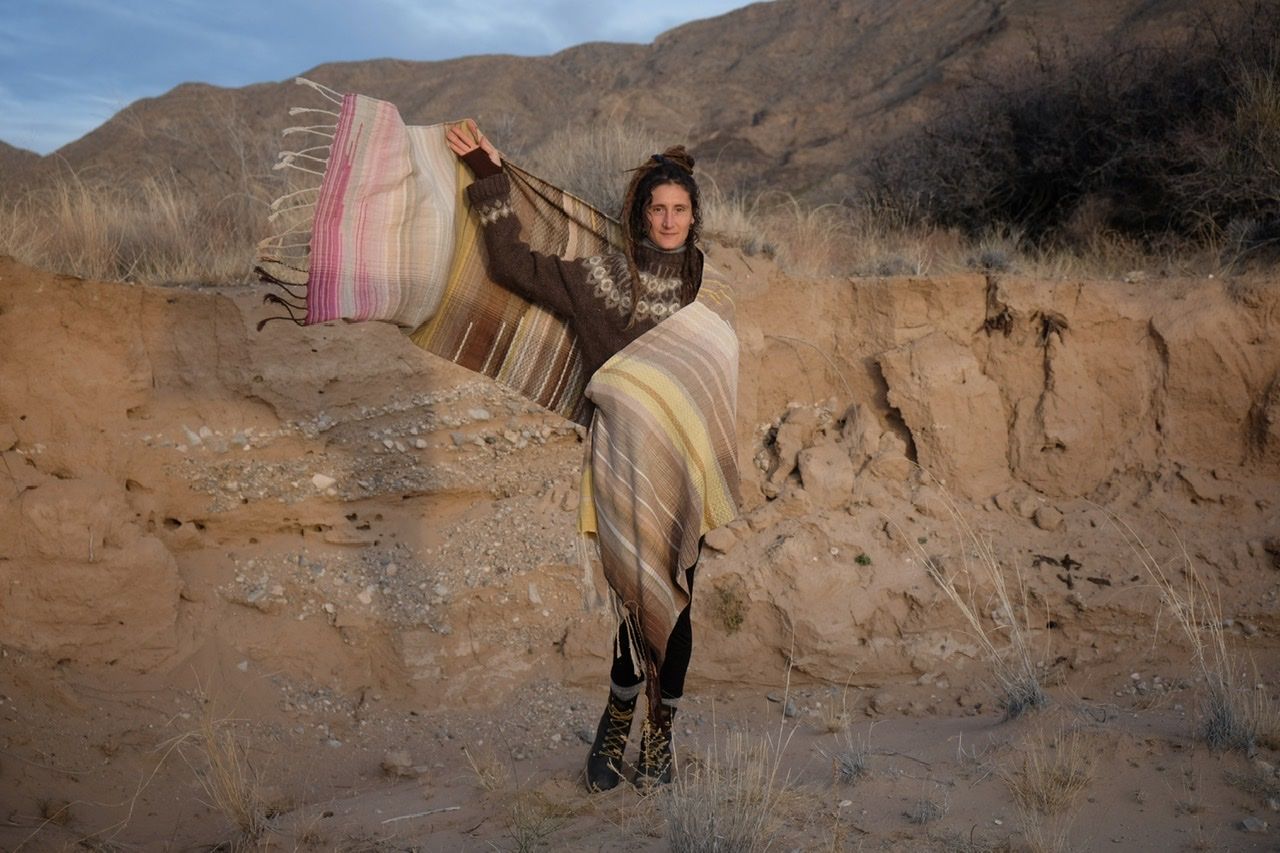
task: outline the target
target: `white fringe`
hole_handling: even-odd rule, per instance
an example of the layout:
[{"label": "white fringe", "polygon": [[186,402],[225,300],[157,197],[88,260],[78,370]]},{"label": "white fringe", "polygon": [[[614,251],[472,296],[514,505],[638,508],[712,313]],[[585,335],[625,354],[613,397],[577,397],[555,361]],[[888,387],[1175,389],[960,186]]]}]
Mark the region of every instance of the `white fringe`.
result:
[{"label": "white fringe", "polygon": [[[311,229],[309,223],[301,222],[282,232],[267,237],[260,241],[258,245],[259,249],[268,248],[275,248],[275,246],[271,245],[272,241],[279,241],[287,237],[302,233],[309,233]],[[307,244],[309,247],[309,239]]]},{"label": "white fringe", "polygon": [[301,190],[295,190],[292,192],[288,192],[271,203],[271,210],[279,210],[283,204],[294,196],[301,196],[303,192],[320,192],[320,187],[302,187]]},{"label": "white fringe", "polygon": [[341,115],[337,112],[318,108],[300,107],[291,107],[288,112],[290,116],[308,113],[319,113],[337,118]]},{"label": "white fringe", "polygon": [[332,151],[332,144],[323,144],[301,149],[297,151],[280,151],[277,155],[277,159],[289,155],[301,156],[302,155],[308,155],[312,152],[317,151]]},{"label": "white fringe", "polygon": [[308,86],[318,92],[332,102],[341,105],[343,98],[342,94],[330,88],[304,77],[298,77],[294,79],[296,84]]},{"label": "white fringe", "polygon": [[324,158],[298,152],[280,152],[278,164],[291,165],[293,161],[300,158],[310,160],[327,167],[329,161],[327,157]]},{"label": "white fringe", "polygon": [[286,128],[282,131],[282,136],[287,136],[294,133],[310,133],[330,139],[334,139],[335,133],[325,131],[332,131],[336,132],[336,125],[316,125],[314,126],[294,126]]},{"label": "white fringe", "polygon": [[275,211],[268,216],[268,222],[273,222],[281,216],[298,211],[311,209],[315,209],[315,202],[308,203],[279,209]]},{"label": "white fringe", "polygon": [[324,172],[299,166],[290,161],[283,161],[273,166],[273,170],[278,170],[286,168],[290,168],[299,171],[323,177]]},{"label": "white fringe", "polygon": [[[313,219],[304,215],[285,230],[269,236],[258,243],[258,260],[279,278],[292,280],[294,284],[305,284],[309,266]],[[327,168],[328,156],[317,156],[332,151],[332,143],[321,143],[290,151],[280,151],[273,170],[292,169],[322,178],[325,173],[299,164],[305,162]],[[318,183],[314,186],[301,188],[282,195],[271,203],[268,221],[273,222],[283,217],[314,211],[320,188]],[[318,114],[335,119],[331,124],[286,127],[281,133],[282,137],[294,134],[309,134],[333,141],[341,113],[318,107],[290,107],[289,116]],[[294,82],[308,87],[330,103],[340,107],[345,99],[343,94],[307,78],[297,77]]]}]

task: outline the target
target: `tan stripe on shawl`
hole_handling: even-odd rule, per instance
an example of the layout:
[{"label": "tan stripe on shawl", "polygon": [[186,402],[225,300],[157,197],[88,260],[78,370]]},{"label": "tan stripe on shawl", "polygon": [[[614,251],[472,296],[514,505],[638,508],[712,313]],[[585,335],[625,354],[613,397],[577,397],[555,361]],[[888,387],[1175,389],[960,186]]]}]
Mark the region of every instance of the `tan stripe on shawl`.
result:
[{"label": "tan stripe on shawl", "polygon": [[699,299],[625,347],[596,372],[585,392],[596,406],[580,513],[581,532],[596,539],[605,576],[622,613],[636,622],[653,656],[652,666],[660,667],[676,619],[689,600],[683,572],[697,561],[701,537],[736,517],[738,503],[735,422],[738,346],[729,291],[708,263]]},{"label": "tan stripe on shawl", "polygon": [[[492,282],[486,274],[478,223],[463,195],[472,175],[445,144],[446,124],[407,127],[392,104],[365,96],[328,94],[342,106],[335,125],[296,129],[333,138],[318,186],[300,189],[276,202],[279,233],[259,244],[258,272],[266,279],[285,285],[293,295],[305,288],[306,322],[383,320],[412,330],[411,339],[424,349],[497,380],[560,415],[585,425],[589,416],[582,394],[587,381],[578,343],[561,319]],[[583,201],[507,162],[512,188],[511,202],[522,224],[522,236],[534,250],[564,257],[597,255],[616,249],[620,239],[618,224]],[[280,164],[297,166],[297,162],[298,153],[285,153]]]},{"label": "tan stripe on shawl", "polygon": [[[738,352],[730,290],[707,264],[698,299],[630,344],[591,377],[585,376],[578,344],[562,320],[493,283],[486,274],[478,223],[462,195],[471,175],[445,145],[445,125],[405,126],[393,105],[363,96],[324,93],[342,107],[335,126],[299,129],[333,138],[320,185],[286,196],[277,203],[282,232],[260,244],[259,270],[264,277],[292,288],[306,287],[307,323],[335,319],[388,321],[411,329],[414,343],[447,359],[494,378],[564,417],[585,422],[588,396],[597,406],[583,481],[581,530],[597,539],[605,575],[621,609],[643,633],[660,666],[671,629],[688,599],[682,571],[696,562],[701,535],[735,517],[738,491],[734,430]],[[618,224],[584,202],[508,163],[513,206],[522,224],[522,235],[535,250],[564,257],[597,255],[618,247]],[[309,235],[306,252],[289,248]]]}]

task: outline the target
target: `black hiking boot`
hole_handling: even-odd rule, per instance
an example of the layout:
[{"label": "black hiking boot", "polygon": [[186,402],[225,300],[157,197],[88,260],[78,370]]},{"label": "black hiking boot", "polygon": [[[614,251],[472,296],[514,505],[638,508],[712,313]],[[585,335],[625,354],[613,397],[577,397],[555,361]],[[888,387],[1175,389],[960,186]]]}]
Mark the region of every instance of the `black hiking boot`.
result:
[{"label": "black hiking boot", "polygon": [[665,704],[660,704],[656,713],[646,718],[642,729],[639,760],[637,765],[635,782],[636,788],[645,789],[671,782],[674,759],[672,743],[672,728],[675,708]]},{"label": "black hiking boot", "polygon": [[586,764],[586,784],[590,791],[605,791],[613,788],[619,783],[624,751],[631,729],[636,703],[635,696],[628,700],[619,699],[611,689],[606,707],[600,721]]}]

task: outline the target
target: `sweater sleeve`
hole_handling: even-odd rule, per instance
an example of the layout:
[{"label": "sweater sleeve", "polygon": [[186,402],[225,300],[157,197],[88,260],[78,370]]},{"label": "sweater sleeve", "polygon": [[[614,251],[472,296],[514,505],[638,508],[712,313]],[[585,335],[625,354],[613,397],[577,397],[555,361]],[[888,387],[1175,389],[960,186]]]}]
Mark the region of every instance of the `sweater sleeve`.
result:
[{"label": "sweater sleeve", "polygon": [[460,157],[470,169],[476,179],[483,179],[499,173],[502,167],[494,164],[487,152],[480,148],[475,148]]},{"label": "sweater sleeve", "polygon": [[467,188],[469,200],[480,221],[488,256],[488,273],[495,282],[527,300],[567,318],[573,317],[573,304],[569,290],[585,281],[585,270],[580,264],[535,251],[520,238],[520,223],[510,203],[510,179],[504,171],[474,182]]}]

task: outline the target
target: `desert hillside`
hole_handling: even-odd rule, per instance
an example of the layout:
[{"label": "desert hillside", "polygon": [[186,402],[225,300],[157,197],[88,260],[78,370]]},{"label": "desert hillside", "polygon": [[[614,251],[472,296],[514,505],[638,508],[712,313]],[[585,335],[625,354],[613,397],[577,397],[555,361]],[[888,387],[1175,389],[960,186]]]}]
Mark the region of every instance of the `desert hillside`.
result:
[{"label": "desert hillside", "polygon": [[[477,117],[510,152],[536,165],[541,152],[565,126],[581,130],[602,122],[645,130],[668,142],[686,141],[725,191],[755,192],[766,188],[831,202],[849,196],[866,158],[895,135],[948,108],[973,79],[998,75],[1009,60],[1024,58],[1035,44],[1134,44],[1175,35],[1212,6],[1195,0],[1091,0],[1066,8],[1039,0],[958,0],[885,3],[874,0],[774,0],[675,28],[647,45],[587,43],[547,57],[479,56],[436,62],[389,60],[329,64],[297,72],[340,91],[362,93],[393,101],[410,123],[431,123],[470,115]],[[4,164],[3,194],[43,185],[71,172],[86,178],[176,177],[181,184],[215,199],[240,192],[278,148],[279,117],[299,99],[296,87],[284,80],[229,90],[193,82],[130,105],[102,126],[46,157]]]},{"label": "desert hillside", "polygon": [[[573,534],[582,434],[573,426],[417,349],[394,328],[374,324],[252,328],[263,312],[255,289],[152,287],[58,277],[0,260],[0,454],[0,845],[8,849],[133,846],[173,850],[249,839],[263,849],[520,849],[530,838],[553,849],[666,848],[679,821],[666,800],[625,791],[588,798],[576,778],[603,698],[611,621],[578,568]],[[787,778],[766,834],[788,850],[870,843],[880,849],[1056,849],[1177,849],[1205,838],[1232,849],[1272,849],[1278,839],[1275,710],[1244,751],[1203,745],[1205,672],[1153,572],[1166,572],[1177,592],[1203,579],[1226,648],[1246,665],[1246,697],[1274,710],[1279,690],[1277,595],[1280,590],[1280,295],[1268,281],[1042,282],[1006,277],[794,280],[763,260],[716,250],[737,284],[743,354],[738,433],[746,502],[740,519],[709,536],[697,583],[692,705],[678,724],[681,756],[697,756],[731,731],[771,734]],[[1040,819],[1008,783],[1067,734],[1085,757],[1080,799]],[[1009,722],[991,652],[1009,647],[1013,622],[1049,704]],[[220,771],[240,781],[241,810],[210,794]],[[938,582],[950,578],[979,618],[975,627]],[[1015,587],[1007,608],[992,596],[997,578]],[[1068,846],[1038,847],[1037,832],[1059,832]]]},{"label": "desert hillside", "polygon": [[[676,781],[655,791],[586,792],[581,769],[605,699],[615,618],[575,536],[585,431],[481,377],[425,353],[391,324],[266,324],[265,287],[246,284],[281,179],[271,169],[290,107],[323,99],[287,80],[229,90],[192,82],[138,103],[49,157],[0,145],[0,850],[889,850],[894,851],[1277,850],[1280,837],[1280,292],[1276,277],[1277,86],[1271,47],[1280,17],[1258,0],[1233,5],[1232,30],[1201,26],[1217,5],[1193,0],[1088,0],[1068,7],[1039,0],[775,0],[674,29],[647,45],[583,44],[551,56],[328,64],[300,73],[332,88],[392,100],[411,124],[474,115],[515,160],[609,208],[565,176],[610,186],[659,139],[691,144],[704,190],[704,245],[733,286],[741,350],[736,433],[744,497],[739,517],[707,535],[696,575],[693,663],[675,727]],[[976,83],[1039,67],[1025,87],[986,88],[993,113],[969,110]],[[878,169],[892,198],[853,192]],[[1179,54],[1190,30],[1204,53]]]}]

